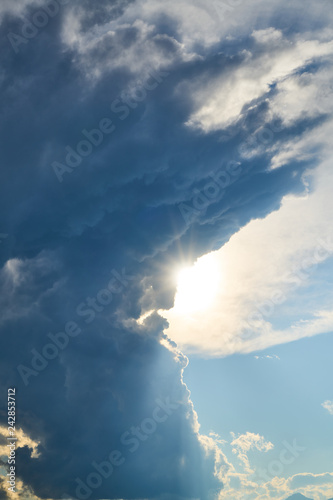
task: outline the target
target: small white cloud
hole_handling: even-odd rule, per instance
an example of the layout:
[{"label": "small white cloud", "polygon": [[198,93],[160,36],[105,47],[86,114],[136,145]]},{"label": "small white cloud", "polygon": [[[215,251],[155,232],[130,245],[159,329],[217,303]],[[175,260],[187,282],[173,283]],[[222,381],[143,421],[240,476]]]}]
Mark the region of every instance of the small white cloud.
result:
[{"label": "small white cloud", "polygon": [[325,408],[332,416],[333,414],[333,401],[330,401],[328,400],[323,403],[322,404],[323,408]]},{"label": "small white cloud", "polygon": [[230,433],[234,440],[231,443],[232,448],[232,452],[237,456],[240,462],[243,465],[245,472],[249,473],[249,474],[254,472],[251,467],[247,453],[251,450],[256,450],[262,452],[267,452],[275,447],[271,442],[265,440],[263,436],[249,432],[245,433],[247,434],[242,434],[237,437],[236,438],[234,433]]},{"label": "small white cloud", "polygon": [[280,357],[276,355],[267,355],[261,356],[255,355],[254,358],[257,359],[265,359],[280,360]]},{"label": "small white cloud", "polygon": [[271,27],[266,29],[261,30],[257,30],[252,33],[252,37],[256,40],[257,43],[267,44],[271,42],[275,42],[282,39],[282,35],[281,31],[275,29],[275,28]]},{"label": "small white cloud", "polygon": [[262,451],[267,452],[275,446],[270,442],[265,440],[263,436],[249,432],[246,432],[246,434],[241,434],[236,438],[234,433],[231,433],[233,440],[231,443],[231,446],[241,449],[243,451],[248,451],[251,449],[257,449],[258,451]]},{"label": "small white cloud", "polygon": [[7,274],[11,279],[15,286],[19,283],[20,279],[20,268],[22,264],[22,260],[15,258],[11,259],[9,259],[6,263],[4,267],[4,269]]}]

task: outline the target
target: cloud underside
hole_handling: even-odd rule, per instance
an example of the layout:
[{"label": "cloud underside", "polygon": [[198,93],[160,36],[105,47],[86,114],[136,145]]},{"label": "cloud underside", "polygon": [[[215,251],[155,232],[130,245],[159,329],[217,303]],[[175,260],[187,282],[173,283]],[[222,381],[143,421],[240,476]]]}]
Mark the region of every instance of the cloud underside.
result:
[{"label": "cloud underside", "polygon": [[[240,352],[246,353],[323,333],[330,333],[333,329],[333,315],[330,305],[331,294],[329,288],[324,302],[321,296],[321,290],[326,289],[325,278],[320,272],[322,268],[330,274],[333,249],[333,233],[331,229],[331,190],[333,186],[330,158],[304,178],[304,192],[298,196],[287,196],[282,199],[281,207],[264,218],[251,221],[228,241],[222,248],[212,254],[220,281],[219,289],[210,305],[204,311],[192,311],[188,314],[184,314],[176,308],[161,312],[171,323],[167,334],[188,352],[203,352],[217,356]],[[279,319],[282,315],[289,324],[286,328],[279,328]],[[313,187],[310,193],[306,186],[309,182]],[[312,310],[307,306],[312,300]]]}]

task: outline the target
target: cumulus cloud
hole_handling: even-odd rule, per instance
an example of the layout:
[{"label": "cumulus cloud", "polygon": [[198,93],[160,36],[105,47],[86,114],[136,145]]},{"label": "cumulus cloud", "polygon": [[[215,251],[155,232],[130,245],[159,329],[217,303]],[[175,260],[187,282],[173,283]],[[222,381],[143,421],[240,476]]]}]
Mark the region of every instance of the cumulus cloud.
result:
[{"label": "cumulus cloud", "polygon": [[[264,50],[256,56],[250,51],[245,51],[240,54],[243,63],[227,73],[223,72],[204,86],[200,82],[195,82],[191,89],[191,94],[195,96],[197,110],[190,118],[188,122],[189,126],[198,127],[205,131],[209,131],[222,129],[233,122],[238,120],[245,106],[250,107],[256,100],[268,94],[272,86],[277,85],[279,91],[279,100],[283,99],[280,95],[286,86],[285,79],[293,74],[304,66],[321,57],[332,55],[333,45],[331,41],[321,42],[314,40],[296,39],[293,43],[283,38],[281,33],[273,30],[274,36],[270,31],[266,37],[260,32],[260,44],[264,44]],[[294,118],[297,110],[288,108],[288,102],[278,103],[279,109],[286,112]],[[321,100],[321,109],[315,98],[313,106],[317,107],[311,114],[327,111],[323,108],[323,100]],[[293,101],[294,108],[296,108],[295,99],[291,88],[284,99],[285,101],[289,99]],[[302,100],[302,110],[305,116],[311,112]],[[318,84],[309,91],[318,92]],[[258,40],[258,32],[254,32],[254,39]],[[300,102],[301,96],[299,95],[296,102]],[[198,84],[198,91],[194,86]],[[293,86],[291,81],[288,86]]]},{"label": "cumulus cloud", "polygon": [[323,403],[322,402],[322,407],[326,409],[332,416],[333,414],[333,402],[329,400],[328,400]]},{"label": "cumulus cloud", "polygon": [[[247,432],[237,437],[232,433],[232,440],[228,443],[217,436],[212,436],[225,455],[225,462],[230,461],[229,466],[223,470],[222,475],[224,486],[218,496],[219,500],[230,498],[237,500],[245,498],[252,500],[258,499],[263,500],[270,498],[275,498],[279,500],[290,500],[306,498],[317,500],[324,500],[332,496],[332,473],[327,472],[322,474],[302,473],[295,474],[290,477],[285,477],[283,464],[285,455],[280,453],[283,463],[272,458],[271,453],[276,449],[272,442],[266,441],[264,437],[251,432]],[[256,469],[253,465],[250,455],[251,450],[267,454],[265,471]],[[233,464],[232,456],[229,456],[228,448],[238,459],[238,463]],[[278,463],[281,470],[277,476],[273,471]],[[289,454],[293,447],[287,443],[283,443]],[[299,455],[294,451],[294,460],[298,459]]]},{"label": "cumulus cloud", "polygon": [[[277,447],[262,436],[251,432],[236,435],[231,432],[231,440],[222,440],[218,435],[211,433],[211,437],[223,455],[225,466],[219,471],[225,487],[216,495],[220,500],[230,498],[237,500],[247,498],[251,500],[274,498],[280,500],[308,498],[316,500],[324,500],[332,496],[332,473],[317,474],[307,473],[301,473],[295,474],[290,477],[285,477],[284,466],[286,457],[285,453],[279,454],[283,462],[276,460],[276,455],[272,456],[275,450],[278,451],[281,445],[277,443]],[[253,452],[265,453],[266,470],[257,469],[253,463]],[[300,455],[295,452],[293,445],[284,442],[284,451],[288,451],[288,462],[290,454],[297,461]],[[275,474],[276,464],[280,464],[280,474]],[[236,462],[233,457],[237,457]]]},{"label": "cumulus cloud", "polygon": [[219,290],[205,311],[193,311],[188,316],[175,308],[162,313],[170,322],[169,333],[171,338],[191,351],[202,351],[216,355],[225,355],[232,352],[249,352],[305,337],[331,331],[333,326],[331,309],[326,310],[318,304],[318,310],[313,312],[313,317],[303,317],[302,304],[294,306],[299,316],[298,322],[292,322],[286,330],[275,328],[273,324],[275,314],[289,301],[292,293],[304,291],[311,281],[311,274],[332,256],[331,211],[327,209],[331,199],[330,192],[333,186],[329,159],[311,174],[313,189],[309,192],[306,185],[302,196],[285,196],[279,209],[262,219],[253,220],[230,239],[226,245],[211,255],[217,263],[215,267],[220,279]]},{"label": "cumulus cloud", "polygon": [[270,442],[265,441],[264,437],[253,433],[247,432],[246,434],[242,434],[237,437],[233,434],[233,439],[231,443],[233,453],[237,454],[239,461],[243,463],[244,469],[247,473],[252,473],[253,471],[250,466],[249,460],[247,456],[247,452],[252,449],[262,452],[266,452],[272,449],[275,446]]},{"label": "cumulus cloud", "polygon": [[[2,163],[1,232],[9,235],[0,250],[1,296],[1,387],[18,386],[22,445],[18,449],[18,481],[25,497],[55,498],[76,494],[77,477],[85,481],[94,467],[122,445],[121,435],[149,427],[157,401],[172,401],[178,408],[150,434],[135,436],[136,453],[122,447],[127,462],[91,494],[91,499],[104,498],[199,498],[203,500],[220,491],[224,481],[227,491],[245,484],[255,499],[256,486],[243,470],[238,476],[217,441],[200,433],[200,425],[183,376],[188,360],[175,344],[219,355],[237,351],[246,352],[328,330],[332,324],[332,312],[325,309],[286,331],[274,329],[265,318],[256,324],[258,335],[253,339],[235,338],[255,304],[266,300],[278,286],[288,296],[290,283],[281,282],[281,275],[291,272],[299,257],[312,257],[318,237],[325,240],[332,185],[329,163],[322,160],[313,175],[314,189],[307,184],[307,152],[298,164],[288,163],[310,137],[314,146],[331,134],[322,101],[303,114],[299,103],[288,113],[278,112],[289,93],[308,85],[303,96],[312,95],[319,82],[329,92],[326,72],[308,69],[309,81],[297,75],[308,62],[324,64],[333,49],[324,30],[332,16],[313,3],[303,25],[292,34],[277,20],[281,8],[288,23],[298,20],[301,3],[255,1],[229,10],[230,18],[218,18],[215,8],[202,2],[101,1],[73,1],[15,52],[7,36],[10,31],[21,36],[22,24],[43,6],[40,2],[1,2],[1,35],[5,42],[1,59]],[[219,305],[207,317],[175,324],[171,311],[177,286],[172,271],[215,249],[225,284]],[[208,200],[203,209],[192,209],[193,220],[184,220],[179,205],[189,203],[230,160],[241,166],[242,176],[227,190]],[[247,468],[243,454],[250,450],[268,452],[273,444],[250,432],[233,439],[236,454]],[[275,120],[275,135],[268,148],[254,148],[246,141]],[[96,146],[97,129],[103,120],[111,120],[116,130]],[[94,149],[78,159],[78,146],[94,130]],[[60,184],[51,165],[65,163],[70,153],[69,164]],[[154,88],[142,97],[142,81],[150,77],[157,70]],[[66,347],[49,347],[51,338],[62,339]],[[159,310],[167,311],[170,326],[157,314]],[[24,366],[29,374],[27,385],[18,366]],[[207,335],[203,346],[202,327]],[[43,352],[52,355],[42,361]],[[290,492],[281,482],[281,491]]]}]

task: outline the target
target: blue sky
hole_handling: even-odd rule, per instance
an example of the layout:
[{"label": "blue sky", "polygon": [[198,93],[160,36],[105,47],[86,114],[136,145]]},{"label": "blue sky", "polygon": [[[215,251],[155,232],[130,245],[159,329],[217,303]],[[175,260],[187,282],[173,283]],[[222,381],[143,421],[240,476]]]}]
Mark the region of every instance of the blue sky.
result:
[{"label": "blue sky", "polygon": [[[249,431],[261,434],[277,446],[270,453],[269,460],[274,460],[283,447],[282,440],[292,442],[294,438],[300,446],[306,447],[306,451],[284,471],[288,476],[308,470],[317,473],[326,472],[327,465],[332,459],[331,419],[328,412],[323,411],[321,404],[330,390],[330,376],[331,364],[330,353],[332,342],[330,335],[323,335],[314,338],[302,340],[285,345],[247,355],[234,355],[223,359],[205,360],[190,357],[190,363],[185,372],[184,379],[191,391],[191,396],[198,414],[203,433],[216,432],[226,441],[231,442],[230,432],[243,434]],[[258,453],[253,457],[254,463],[264,467],[268,459]],[[207,391],[208,380],[215,380],[215,391]]]},{"label": "blue sky", "polygon": [[[333,186],[332,163],[332,1],[193,0],[150,0],[2,0],[0,7],[1,62],[0,67],[0,151],[1,177],[0,246],[1,327],[0,498],[33,500],[70,498],[76,500],[286,500],[290,498],[321,500],[333,498],[332,421],[333,417],[332,366]],[[7,487],[7,390],[12,386],[17,391],[16,491]]]}]

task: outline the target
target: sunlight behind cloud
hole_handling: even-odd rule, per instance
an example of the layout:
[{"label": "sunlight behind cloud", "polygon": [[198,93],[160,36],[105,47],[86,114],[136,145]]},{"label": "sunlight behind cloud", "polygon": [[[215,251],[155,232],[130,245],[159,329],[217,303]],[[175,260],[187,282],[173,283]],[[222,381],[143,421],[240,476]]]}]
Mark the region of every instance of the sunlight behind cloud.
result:
[{"label": "sunlight behind cloud", "polygon": [[[315,293],[310,286],[318,280],[316,273],[333,252],[333,235],[330,224],[332,205],[331,191],[333,184],[330,159],[311,173],[313,192],[300,195],[288,195],[283,198],[280,209],[267,215],[264,219],[254,219],[232,237],[222,248],[198,259],[194,267],[180,272],[174,307],[159,313],[169,321],[168,335],[186,354],[197,353],[212,356],[224,356],[239,352],[247,353],[265,349],[272,346],[331,331],[333,323],[333,312],[330,305],[330,290],[326,291],[326,300],[315,300]],[[311,295],[313,307],[311,316],[306,305]],[[285,324],[279,322],[282,314]]]},{"label": "sunlight behind cloud", "polygon": [[198,310],[202,311],[211,306],[217,293],[221,288],[221,275],[220,271],[221,265],[213,252],[201,258],[191,267],[187,267],[183,269],[178,273],[177,288],[177,292],[175,298],[174,310],[179,313],[191,313]]}]

